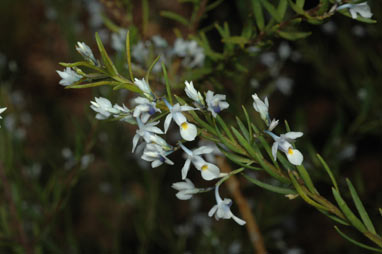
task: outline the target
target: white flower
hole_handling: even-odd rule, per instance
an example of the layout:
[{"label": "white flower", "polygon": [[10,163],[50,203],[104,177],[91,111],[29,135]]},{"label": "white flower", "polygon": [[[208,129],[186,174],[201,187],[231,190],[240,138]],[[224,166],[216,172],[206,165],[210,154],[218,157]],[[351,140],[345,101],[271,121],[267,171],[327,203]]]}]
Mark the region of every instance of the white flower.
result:
[{"label": "white flower", "polygon": [[212,114],[215,118],[219,112],[220,113],[223,110],[229,107],[229,104],[225,101],[226,99],[226,95],[220,94],[213,95],[215,93],[209,90],[206,94],[206,101],[208,109]]},{"label": "white flower", "polygon": [[133,116],[135,117],[139,117],[140,116],[143,123],[146,123],[150,117],[152,115],[156,113],[157,112],[161,112],[161,110],[157,108],[156,107],[156,103],[154,102],[152,102],[146,98],[140,97],[138,97],[134,99],[134,102],[139,105],[137,105],[134,110]]},{"label": "white flower", "polygon": [[96,113],[97,111],[96,118],[96,119],[100,120],[104,120],[108,118],[113,114],[115,114],[119,113],[119,111],[113,107],[111,103],[108,99],[101,97],[95,97],[95,102],[93,101],[91,101],[91,109],[93,109]]},{"label": "white flower", "polygon": [[255,110],[259,113],[264,122],[269,123],[269,114],[268,110],[269,106],[268,98],[266,97],[265,96],[264,102],[260,99],[256,93],[252,95],[253,100],[254,98],[253,106]]},{"label": "white flower", "polygon": [[146,45],[141,41],[140,40],[137,44],[132,47],[132,56],[139,64],[143,65],[148,57],[150,52]]},{"label": "white flower", "polygon": [[[0,108],[0,114],[1,114],[2,113],[8,108],[6,107],[2,108]],[[0,115],[0,118],[1,120],[2,118],[2,116]]]},{"label": "white flower", "polygon": [[163,131],[158,128],[156,126],[159,122],[160,121],[143,124],[141,120],[138,118],[136,118],[138,126],[138,128],[136,132],[136,134],[133,138],[133,146],[132,151],[134,152],[140,138],[142,137],[146,143],[150,144],[151,143],[157,144],[161,146],[162,148],[171,149],[171,148],[164,139],[157,135],[155,134],[163,134]]},{"label": "white flower", "polygon": [[82,76],[78,74],[69,67],[68,67],[63,71],[56,71],[62,79],[60,80],[59,84],[65,86],[71,85],[72,84],[78,81],[82,78]]},{"label": "white flower", "polygon": [[207,162],[199,155],[211,153],[214,149],[211,147],[203,146],[198,148],[193,151],[192,151],[180,143],[179,144],[182,149],[183,149],[186,154],[187,158],[185,163],[182,169],[182,179],[185,179],[189,170],[191,162],[192,162],[195,167],[200,171],[201,171],[202,178],[209,181],[217,178],[221,176],[220,171],[220,169],[215,165]]},{"label": "white flower", "polygon": [[268,134],[273,138],[275,142],[273,143],[272,148],[272,154],[275,161],[277,158],[277,151],[278,149],[283,152],[284,152],[288,159],[291,164],[295,165],[301,165],[303,160],[303,156],[299,150],[293,148],[292,144],[295,140],[295,139],[300,137],[304,134],[301,132],[290,132],[283,134],[280,135],[280,137],[269,131],[264,131]]},{"label": "white flower", "polygon": [[171,187],[178,191],[178,192],[176,195],[177,198],[181,200],[187,200],[192,198],[193,194],[195,194],[199,192],[199,189],[195,188],[195,187],[191,180],[190,180],[186,178],[185,181],[173,183]]},{"label": "white flower", "polygon": [[354,4],[350,4],[350,3],[342,5],[337,8],[337,10],[340,10],[348,8],[351,15],[353,19],[356,19],[358,15],[358,13],[361,17],[366,18],[371,18],[373,15],[367,2],[362,2],[364,3]]},{"label": "white flower", "polygon": [[76,49],[85,59],[86,60],[91,62],[95,64],[97,63],[97,61],[94,56],[92,51],[88,45],[87,45],[83,42],[77,42]]},{"label": "white flower", "polygon": [[180,129],[180,133],[182,138],[187,141],[193,141],[197,135],[197,129],[195,125],[191,123],[187,122],[186,118],[181,112],[193,110],[197,109],[186,105],[182,106],[178,103],[172,106],[165,100],[164,100],[170,112],[169,113],[166,117],[164,125],[165,131],[166,134],[172,120],[173,119],[179,127]]},{"label": "white flower", "polygon": [[183,66],[191,68],[199,66],[199,67],[203,65],[205,57],[204,53],[203,48],[199,47],[196,41],[188,41],[184,40],[181,38],[177,38],[174,44],[174,46],[173,53],[178,56],[183,58],[182,63]]},{"label": "white flower", "polygon": [[202,105],[204,105],[204,101],[202,96],[200,92],[195,89],[192,80],[191,82],[185,81],[185,86],[186,84],[185,91],[186,95],[191,99],[196,102]]},{"label": "white flower", "polygon": [[240,225],[243,225],[247,223],[243,220],[237,217],[231,212],[230,207],[232,205],[232,201],[233,200],[225,198],[223,201],[221,198],[218,191],[219,186],[218,184],[215,188],[215,196],[217,204],[211,208],[208,214],[209,217],[212,217],[214,214],[216,220],[223,219],[231,219],[231,218],[237,223]]},{"label": "white flower", "polygon": [[124,50],[125,48],[125,42],[128,30],[124,29],[121,29],[117,32],[119,33],[113,33],[112,36],[111,40],[111,45],[113,49],[120,52]]},{"label": "white flower", "polygon": [[[0,108],[0,114],[1,114],[2,113],[8,108],[6,107],[2,108]],[[0,115],[0,118],[1,120],[2,118],[2,116]],[[1,127],[1,126],[0,125],[0,127]]]},{"label": "white flower", "polygon": [[166,40],[162,37],[159,35],[154,35],[151,39],[153,42],[155,46],[155,47],[162,48],[167,48],[168,44]]},{"label": "white flower", "polygon": [[123,104],[122,106],[115,104],[113,108],[119,112],[113,116],[116,118],[121,118],[118,120],[125,122],[127,122],[131,124],[135,124],[136,122],[132,115],[130,110]]},{"label": "white flower", "polygon": [[149,85],[145,80],[143,77],[141,80],[140,80],[136,78],[135,77],[134,83],[145,95],[146,97],[150,98],[154,97],[152,96],[152,92],[151,89]]},{"label": "white flower", "polygon": [[164,163],[171,165],[175,164],[174,163],[166,157],[166,153],[165,152],[160,145],[151,143],[149,144],[147,144],[144,150],[143,154],[141,158],[146,161],[152,162],[151,165],[154,168],[159,166],[163,164]]},{"label": "white flower", "polygon": [[279,121],[280,120],[277,120],[273,119],[270,124],[268,128],[269,131],[271,131],[278,125]]}]

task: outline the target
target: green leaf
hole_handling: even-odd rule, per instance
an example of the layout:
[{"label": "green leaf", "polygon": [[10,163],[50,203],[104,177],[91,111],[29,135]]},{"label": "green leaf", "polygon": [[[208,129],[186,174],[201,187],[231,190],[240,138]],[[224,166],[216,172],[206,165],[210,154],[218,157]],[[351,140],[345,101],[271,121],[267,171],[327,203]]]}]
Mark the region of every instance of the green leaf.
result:
[{"label": "green leaf", "polygon": [[347,184],[349,189],[355,205],[362,220],[364,224],[370,232],[376,234],[376,232],[371,220],[366,211],[356,191],[354,187],[349,179],[346,179]]},{"label": "green leaf", "polygon": [[145,79],[148,83],[149,82],[149,78],[151,71],[157,62],[159,60],[160,56],[157,56],[152,63],[149,68],[147,72],[146,71]]},{"label": "green leaf", "polygon": [[112,77],[114,76],[118,76],[118,72],[116,68],[108,55],[98,34],[97,32],[95,36],[95,37],[103,62],[107,70]]},{"label": "green leaf", "polygon": [[246,38],[241,36],[233,36],[229,37],[223,38],[223,42],[227,43],[238,44],[242,47],[245,47],[243,46],[249,42],[250,41]]},{"label": "green leaf", "polygon": [[166,68],[164,62],[162,62],[162,68],[165,81],[167,94],[168,99],[171,105],[173,104],[172,99],[171,89],[168,78]]},{"label": "green leaf", "polygon": [[262,170],[261,168],[252,166],[250,165],[254,163],[255,162],[245,157],[230,153],[226,151],[221,147],[219,145],[220,150],[228,159],[237,164],[241,166],[249,169],[258,171]]},{"label": "green leaf", "polygon": [[346,203],[342,198],[339,192],[334,188],[332,188],[332,190],[334,197],[336,200],[338,205],[344,214],[346,218],[350,221],[351,224],[361,232],[363,233],[367,231],[366,227],[362,224],[362,223],[354,214],[350,209]]},{"label": "green leaf", "polygon": [[277,22],[281,22],[282,20],[282,18],[279,13],[273,5],[266,0],[260,0],[265,9],[269,12],[269,13]]},{"label": "green leaf", "polygon": [[128,63],[128,68],[131,81],[134,82],[134,77],[132,72],[131,57],[130,40],[130,32],[128,29],[126,36],[126,55]]},{"label": "green leaf", "polygon": [[241,174],[248,180],[258,186],[267,190],[277,193],[285,195],[291,194],[293,195],[297,194],[296,191],[292,190],[292,189],[280,187],[269,184],[262,182],[243,173]]},{"label": "green leaf", "polygon": [[310,191],[313,193],[318,194],[318,192],[314,186],[312,181],[308,173],[303,165],[298,165],[300,166],[296,166],[297,170],[299,173],[299,174],[304,181],[304,182],[309,190]]},{"label": "green leaf", "polygon": [[283,31],[277,31],[277,34],[281,37],[288,40],[296,40],[305,38],[311,35],[311,32],[303,32],[289,31],[291,32]]},{"label": "green leaf", "polygon": [[222,3],[224,0],[218,0],[206,6],[205,11],[207,12],[212,10]]},{"label": "green leaf", "polygon": [[216,119],[216,120],[223,129],[224,131],[231,141],[235,142],[235,140],[231,132],[226,124],[222,118],[218,115],[217,115],[215,119]]},{"label": "green leaf", "polygon": [[303,9],[305,1],[306,0],[296,0],[296,4],[299,8]]},{"label": "green leaf", "polygon": [[67,67],[74,67],[83,66],[94,70],[98,72],[103,74],[107,74],[107,72],[101,68],[98,67],[88,62],[82,61],[78,61],[80,62],[70,63],[64,63],[62,62],[58,63],[62,66]]},{"label": "green leaf", "polygon": [[87,88],[95,87],[99,86],[108,85],[114,86],[123,84],[122,83],[113,81],[97,81],[99,82],[95,82],[84,84],[73,84],[65,87],[65,89],[70,89]]},{"label": "green leaf", "polygon": [[305,16],[306,13],[305,12],[303,9],[303,8],[300,7],[293,2],[293,0],[288,0],[289,4],[294,11],[298,14]]},{"label": "green leaf", "polygon": [[368,250],[373,251],[380,253],[382,253],[382,250],[380,249],[374,248],[359,242],[353,239],[345,234],[341,231],[340,230],[337,226],[334,226],[335,230],[345,239],[354,244],[360,247]]},{"label": "green leaf", "polygon": [[248,131],[242,122],[237,116],[236,119],[236,120],[241,131],[241,132],[248,141],[250,140],[249,137],[249,133]]},{"label": "green leaf", "polygon": [[289,176],[294,186],[298,193],[304,201],[313,206],[324,211],[326,211],[329,209],[316,202],[310,198],[308,196],[301,187],[297,181],[295,177],[291,171],[288,171]]},{"label": "green leaf", "polygon": [[162,16],[176,21],[186,26],[188,26],[190,25],[188,20],[182,16],[181,16],[178,14],[173,12],[167,11],[161,11],[160,14]]},{"label": "green leaf", "polygon": [[284,17],[287,9],[288,3],[288,1],[286,0],[280,0],[277,10],[282,20]]},{"label": "green leaf", "polygon": [[249,142],[252,143],[253,137],[253,131],[251,127],[251,121],[249,117],[248,113],[245,107],[242,104],[242,107],[244,114],[246,118],[247,123],[247,127],[249,131]]},{"label": "green leaf", "polygon": [[143,34],[146,35],[147,33],[149,21],[149,5],[148,0],[142,0],[142,15],[143,25],[142,23],[143,29]]},{"label": "green leaf", "polygon": [[336,190],[339,192],[339,190],[338,185],[334,176],[332,172],[325,161],[324,160],[319,154],[316,154],[319,160],[328,174]]},{"label": "green leaf", "polygon": [[264,18],[260,1],[262,0],[252,0],[251,3],[252,1],[253,12],[255,17],[256,23],[259,29],[259,30],[263,30],[265,25],[264,20]]}]

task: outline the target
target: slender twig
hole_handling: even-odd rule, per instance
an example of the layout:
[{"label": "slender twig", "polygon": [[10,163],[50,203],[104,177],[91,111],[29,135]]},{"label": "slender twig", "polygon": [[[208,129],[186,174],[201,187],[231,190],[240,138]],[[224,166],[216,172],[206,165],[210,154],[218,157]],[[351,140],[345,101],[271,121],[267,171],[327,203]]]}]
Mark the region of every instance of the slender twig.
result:
[{"label": "slender twig", "polygon": [[[243,218],[246,222],[246,226],[249,236],[251,242],[255,250],[255,253],[260,254],[267,254],[264,243],[263,238],[258,226],[255,218],[252,213],[247,200],[242,194],[239,186],[239,182],[235,175],[233,175],[225,182],[232,195],[235,202],[238,206],[241,214]],[[232,170],[230,166],[227,162],[225,158],[219,157],[217,163],[223,173],[230,173]]]},{"label": "slender twig", "polygon": [[17,238],[18,241],[24,249],[26,254],[27,253],[32,253],[32,250],[30,245],[29,245],[27,237],[17,212],[16,206],[12,197],[11,188],[10,183],[9,185],[8,179],[4,170],[3,164],[0,161],[0,178],[3,186],[3,190],[4,196],[8,204],[10,214],[12,218],[14,225],[14,226],[17,231],[18,239]]}]

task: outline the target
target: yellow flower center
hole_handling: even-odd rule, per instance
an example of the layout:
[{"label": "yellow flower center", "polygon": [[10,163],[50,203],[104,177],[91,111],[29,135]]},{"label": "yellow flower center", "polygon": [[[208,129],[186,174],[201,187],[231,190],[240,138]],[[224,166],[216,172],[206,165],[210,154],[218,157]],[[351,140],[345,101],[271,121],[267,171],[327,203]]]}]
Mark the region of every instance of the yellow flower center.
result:
[{"label": "yellow flower center", "polygon": [[183,122],[181,125],[181,128],[185,130],[188,128],[188,123],[187,122]]},{"label": "yellow flower center", "polygon": [[291,155],[294,153],[293,149],[291,148],[288,149],[288,154]]},{"label": "yellow flower center", "polygon": [[208,169],[208,166],[207,165],[203,165],[201,168],[202,171],[204,171]]}]

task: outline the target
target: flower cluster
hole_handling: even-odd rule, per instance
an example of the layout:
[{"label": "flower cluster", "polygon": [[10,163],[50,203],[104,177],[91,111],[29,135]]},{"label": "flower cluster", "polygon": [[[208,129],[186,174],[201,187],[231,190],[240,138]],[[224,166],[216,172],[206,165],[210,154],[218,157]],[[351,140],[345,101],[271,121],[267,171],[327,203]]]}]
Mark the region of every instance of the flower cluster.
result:
[{"label": "flower cluster", "polygon": [[275,120],[274,118],[271,122],[269,112],[269,104],[267,96],[263,102],[256,93],[252,96],[254,100],[253,106],[255,110],[259,113],[262,119],[266,124],[268,126],[268,130],[265,130],[265,133],[269,134],[274,140],[272,147],[272,155],[274,160],[278,159],[277,158],[277,150],[284,152],[288,159],[291,164],[296,165],[301,165],[303,161],[303,156],[299,150],[294,149],[292,145],[296,138],[300,137],[304,134],[301,132],[289,132],[278,136],[271,131],[278,125],[279,120]]},{"label": "flower cluster", "polygon": [[[132,141],[132,152],[141,151],[141,159],[151,163],[151,167],[155,168],[163,164],[172,165],[176,164],[171,160],[171,155],[179,150],[184,152],[185,162],[181,170],[182,182],[175,183],[171,186],[178,191],[177,198],[184,200],[189,199],[195,194],[211,190],[214,188],[197,188],[187,176],[192,166],[197,170],[205,181],[211,181],[222,178],[215,186],[215,195],[216,203],[207,214],[211,217],[213,216],[217,219],[232,219],[242,226],[246,222],[232,214],[230,207],[233,202],[229,199],[222,199],[219,194],[219,185],[231,176],[221,172],[218,166],[214,164],[214,159],[211,155],[216,153],[216,148],[202,144],[197,148],[192,150],[184,143],[196,140],[199,133],[197,125],[191,119],[195,120],[192,116],[198,112],[209,115],[208,119],[214,119],[224,110],[229,107],[225,94],[216,94],[209,89],[204,95],[196,89],[192,81],[185,81],[184,91],[193,106],[189,105],[181,99],[174,103],[168,98],[157,96],[146,79],[139,79],[135,78],[132,83],[140,91],[140,95],[132,99],[132,108],[130,109],[124,105],[112,104],[107,98],[97,97],[91,103],[90,108],[96,112],[96,119],[103,120],[112,118],[138,125]],[[295,139],[302,136],[302,132],[290,132],[278,136],[271,132],[278,124],[279,120],[271,119],[269,113],[269,103],[266,97],[263,102],[257,94],[253,94],[253,106],[267,126],[267,130],[263,131],[274,139],[272,150],[273,159],[276,160],[278,150],[284,152],[291,163],[295,165],[301,165],[303,158],[302,154],[291,145]],[[88,76],[75,66],[73,70],[67,66],[64,72],[58,71],[62,79],[59,84],[70,85]],[[196,43],[188,43],[182,40],[177,40],[174,52],[189,52],[180,54],[186,57],[195,50],[195,60],[186,60],[193,62],[202,57],[197,55],[202,53],[198,51]],[[89,64],[100,67],[99,63],[88,46],[79,42],[76,47],[78,51]],[[169,132],[172,121],[177,125],[181,139],[171,146],[167,141],[164,135]],[[153,42],[157,48],[166,48],[167,42],[159,37],[153,37]],[[163,117],[163,131],[159,126]],[[141,149],[137,149],[138,144]]]}]

